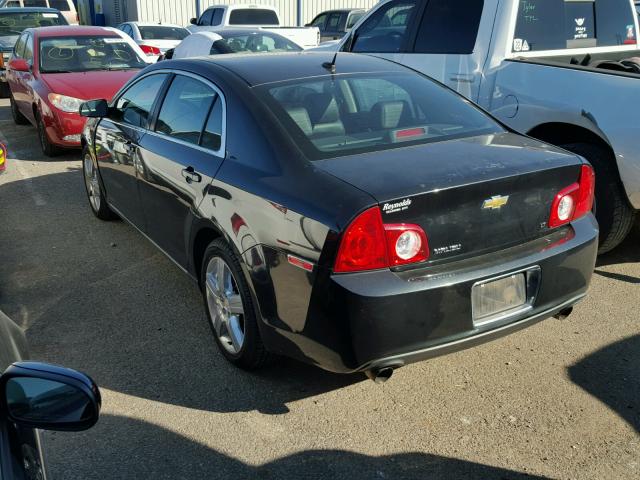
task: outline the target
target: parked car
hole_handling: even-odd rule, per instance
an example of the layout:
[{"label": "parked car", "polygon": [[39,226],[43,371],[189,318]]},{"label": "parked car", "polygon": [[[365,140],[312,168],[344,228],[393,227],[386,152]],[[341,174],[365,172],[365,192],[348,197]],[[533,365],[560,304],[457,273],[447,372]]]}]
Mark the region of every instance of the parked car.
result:
[{"label": "parked car", "polygon": [[304,53],[269,55],[234,55],[171,61],[170,71],[162,63],[146,68],[113,99],[84,102],[80,112],[91,119],[83,133],[83,170],[90,207],[98,219],[126,218],[199,283],[216,342],[229,362],[249,369],[261,365],[269,351],[288,355],[336,372],[366,371],[381,380],[399,366],[487,341],[555,315],[566,315],[586,293],[595,263],[598,231],[592,209],[594,170],[577,155],[510,131],[464,98],[408,68],[370,56],[356,55],[309,54]]},{"label": "parked car", "polygon": [[331,41],[341,39],[367,12],[363,9],[338,9],[334,10],[325,11],[317,15],[307,26],[318,27],[321,35],[320,42]]},{"label": "parked car", "polygon": [[491,112],[515,130],[582,155],[594,166],[596,173],[597,218],[600,225],[600,253],[610,251],[624,240],[632,226],[636,212],[640,207],[640,152],[636,146],[636,107],[640,102],[640,83],[633,73],[639,71],[638,19],[631,0],[619,0],[588,2],[569,2],[554,0],[532,4],[515,0],[501,1],[467,2],[465,8],[446,0],[384,0],[374,8],[359,23],[349,37],[326,49],[366,53],[399,62],[439,80]]},{"label": "parked car", "polygon": [[7,152],[6,146],[1,143],[0,144],[0,174],[4,172],[6,170],[6,166]]},{"label": "parked car", "polygon": [[16,480],[31,479],[46,480],[47,476],[39,430],[80,431],[91,428],[98,420],[101,406],[101,396],[97,385],[85,374],[63,367],[28,361],[28,351],[26,341],[20,328],[0,310],[0,367],[4,373],[0,377],[0,446],[2,450],[2,480]]},{"label": "parked car", "polygon": [[268,31],[272,31],[285,37],[304,48],[315,47],[320,43],[320,33],[318,27],[282,27],[277,10],[273,7],[262,5],[214,5],[205,10],[199,18],[191,18],[191,25],[187,27],[192,33],[203,31],[217,31],[231,27],[235,28],[242,27],[263,28]]},{"label": "parked car", "polygon": [[85,100],[98,97],[111,98],[127,80],[147,64],[143,58],[144,54],[135,48],[114,29],[95,27],[68,26],[24,30],[16,44],[7,73],[11,94],[10,99],[12,115],[16,124],[31,124],[37,127],[39,140],[44,153],[49,156],[57,154],[61,148],[80,148],[80,136],[86,120],[78,114],[80,104]]},{"label": "parked car", "polygon": [[9,95],[9,90],[6,78],[6,65],[9,61],[12,52],[19,35],[27,28],[57,25],[67,25],[68,23],[59,11],[46,8],[0,8],[0,95],[4,98]]},{"label": "parked car", "polygon": [[190,31],[183,27],[176,25],[166,24],[135,22],[126,22],[119,25],[117,28],[125,33],[135,41],[146,55],[156,60],[160,55],[165,54],[167,50],[175,48],[183,40],[190,35]]},{"label": "parked car", "polygon": [[0,0],[0,7],[15,8],[28,8],[32,7],[41,8],[51,8],[60,11],[65,18],[68,24],[79,24],[78,14],[73,0]]},{"label": "parked car", "polygon": [[260,29],[231,29],[215,32],[199,32],[191,35],[183,40],[177,47],[166,52],[164,59],[174,59],[213,55],[236,53],[271,53],[303,51],[301,47],[286,38],[272,32],[268,32]]}]

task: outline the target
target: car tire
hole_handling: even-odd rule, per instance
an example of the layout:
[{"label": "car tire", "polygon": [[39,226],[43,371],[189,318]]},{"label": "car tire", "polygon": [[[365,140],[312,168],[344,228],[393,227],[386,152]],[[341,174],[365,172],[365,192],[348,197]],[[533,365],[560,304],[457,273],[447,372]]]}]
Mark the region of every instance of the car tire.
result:
[{"label": "car tire", "polygon": [[47,134],[45,126],[39,114],[36,114],[36,119],[38,134],[38,136],[43,153],[48,157],[54,157],[60,154],[60,148],[51,143]]},{"label": "car tire", "polygon": [[16,125],[27,125],[29,122],[27,118],[20,112],[14,99],[12,94],[9,95],[10,103],[10,107],[13,120]]},{"label": "car tire", "polygon": [[595,214],[599,224],[600,232],[598,253],[603,254],[612,250],[624,241],[633,226],[635,218],[635,212],[629,203],[615,165],[611,161],[609,152],[602,147],[596,145],[583,143],[561,145],[565,149],[580,155],[589,161],[595,170],[596,178],[595,194],[597,205]]},{"label": "car tire", "polygon": [[10,89],[7,82],[0,82],[0,98],[9,98],[10,96]]},{"label": "car tire", "polygon": [[101,220],[107,221],[117,219],[117,215],[109,208],[104,194],[104,190],[99,171],[92,159],[89,150],[85,147],[83,151],[83,176],[85,188],[90,207],[95,216]]},{"label": "car tire", "polygon": [[208,246],[204,253],[202,264],[200,283],[206,312],[213,335],[221,353],[230,363],[247,370],[254,370],[264,365],[272,357],[264,346],[259,332],[258,318],[249,286],[244,276],[238,257],[224,240],[218,238]]}]

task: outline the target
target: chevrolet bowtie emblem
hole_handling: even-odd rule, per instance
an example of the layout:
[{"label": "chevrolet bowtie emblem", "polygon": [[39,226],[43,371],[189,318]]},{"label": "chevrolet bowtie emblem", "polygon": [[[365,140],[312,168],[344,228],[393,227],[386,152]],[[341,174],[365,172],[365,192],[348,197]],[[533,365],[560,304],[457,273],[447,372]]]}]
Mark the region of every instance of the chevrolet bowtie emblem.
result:
[{"label": "chevrolet bowtie emblem", "polygon": [[499,196],[494,196],[489,199],[487,199],[483,202],[482,209],[490,209],[494,210],[499,209],[508,203],[509,196],[505,196],[497,195]]}]

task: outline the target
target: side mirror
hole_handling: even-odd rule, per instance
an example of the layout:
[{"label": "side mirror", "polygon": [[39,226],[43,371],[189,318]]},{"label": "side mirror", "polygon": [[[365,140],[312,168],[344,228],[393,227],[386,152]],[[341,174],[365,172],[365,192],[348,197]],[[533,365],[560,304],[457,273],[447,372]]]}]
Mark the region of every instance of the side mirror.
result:
[{"label": "side mirror", "polygon": [[0,397],[9,420],[27,427],[49,430],[66,431],[81,431],[90,428],[98,421],[101,404],[101,397],[98,387],[88,376],[71,369],[35,362],[16,362],[9,367],[0,378]]},{"label": "side mirror", "polygon": [[107,117],[109,109],[107,101],[103,99],[97,99],[84,102],[80,105],[79,112],[81,116],[86,117],[98,118]]},{"label": "side mirror", "polygon": [[191,17],[190,22],[193,25],[197,25],[197,23],[198,19],[196,18],[192,18]]},{"label": "side mirror", "polygon": [[27,61],[23,59],[18,58],[16,59],[12,59],[9,63],[9,68],[12,70],[22,72],[26,72],[30,71],[30,66]]}]

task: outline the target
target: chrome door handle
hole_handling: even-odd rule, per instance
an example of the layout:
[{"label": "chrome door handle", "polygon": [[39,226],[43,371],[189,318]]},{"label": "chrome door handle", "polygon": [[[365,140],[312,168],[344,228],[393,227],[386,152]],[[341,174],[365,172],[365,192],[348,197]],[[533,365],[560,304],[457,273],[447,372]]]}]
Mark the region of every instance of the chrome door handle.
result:
[{"label": "chrome door handle", "polygon": [[194,183],[199,183],[202,179],[201,175],[196,172],[192,166],[190,166],[182,170],[182,176],[185,178],[186,182],[190,184],[196,182]]}]

